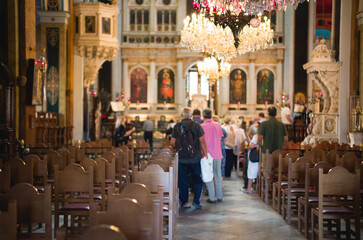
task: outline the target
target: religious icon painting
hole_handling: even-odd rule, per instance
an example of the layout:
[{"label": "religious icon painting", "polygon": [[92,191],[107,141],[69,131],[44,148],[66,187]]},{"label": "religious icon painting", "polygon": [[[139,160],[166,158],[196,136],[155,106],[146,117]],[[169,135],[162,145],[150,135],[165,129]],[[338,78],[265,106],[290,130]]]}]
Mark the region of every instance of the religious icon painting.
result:
[{"label": "religious icon painting", "polygon": [[230,92],[229,96],[230,100],[230,104],[238,104],[238,103],[242,104],[246,104],[246,82],[247,76],[245,72],[241,69],[234,69],[230,74]]},{"label": "religious icon painting", "polygon": [[102,33],[105,34],[110,34],[111,32],[111,19],[109,18],[102,17]]},{"label": "religious icon painting", "polygon": [[257,104],[265,104],[267,101],[267,104],[273,104],[274,102],[274,74],[271,70],[267,69],[261,69],[257,74]]},{"label": "religious icon painting", "polygon": [[95,33],[96,31],[96,17],[94,16],[85,16],[85,33]]},{"label": "religious icon painting", "polygon": [[158,103],[174,103],[174,92],[175,76],[173,71],[165,68],[165,69],[160,70],[158,74]]},{"label": "religious icon painting", "polygon": [[147,80],[148,76],[146,70],[142,68],[138,67],[131,72],[131,97],[130,101],[133,103],[147,103]]}]

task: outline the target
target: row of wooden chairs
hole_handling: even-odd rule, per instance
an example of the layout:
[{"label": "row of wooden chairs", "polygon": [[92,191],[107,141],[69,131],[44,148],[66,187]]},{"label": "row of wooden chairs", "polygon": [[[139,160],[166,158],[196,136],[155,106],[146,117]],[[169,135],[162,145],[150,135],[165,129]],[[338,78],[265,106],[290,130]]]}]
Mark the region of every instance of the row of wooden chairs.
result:
[{"label": "row of wooden chairs", "polygon": [[326,152],[333,150],[335,150],[339,152],[341,152],[342,155],[346,153],[346,151],[362,151],[361,147],[356,145],[352,147],[349,144],[343,143],[340,144],[336,142],[331,143],[327,141],[322,141],[317,144],[314,146],[307,144],[303,144],[300,142],[296,142],[290,141],[286,143],[285,143],[283,148],[286,155],[289,152],[293,152],[297,153],[302,150],[305,151],[309,151],[315,148],[316,149],[320,149]]},{"label": "row of wooden chairs", "polygon": [[[45,184],[50,182],[54,188],[50,187],[54,201],[55,227],[57,232],[60,225],[60,216],[63,216],[63,225],[72,233],[77,233],[81,229],[88,226],[88,216],[91,208],[100,210],[114,212],[111,208],[112,204],[106,199],[112,199],[114,192],[119,191],[114,186],[119,186],[121,191],[131,185],[131,180],[136,181],[137,178],[134,171],[134,166],[130,167],[129,161],[133,154],[127,146],[123,146],[121,149],[115,148],[108,152],[103,153],[101,157],[96,158],[95,160],[84,157],[77,165],[75,162],[75,154],[72,158],[69,149],[63,150],[64,156],[55,151],[48,151],[41,160],[37,155],[28,155],[25,160],[16,159],[17,164],[21,166],[28,166],[27,170],[29,175],[36,170],[43,173],[41,182]],[[161,239],[162,237],[171,239],[175,228],[175,222],[177,210],[177,206],[176,159],[170,149],[166,149],[154,153],[155,158],[163,159],[170,163],[169,172],[165,172],[159,165],[151,164],[149,169],[157,167],[157,171],[149,170],[145,169],[145,173],[142,177],[138,176],[140,180],[148,184],[161,183],[157,185],[160,193],[161,185],[165,187],[164,194],[157,194],[163,203],[159,201],[159,216],[165,216],[162,218],[158,217],[151,221],[154,224],[158,223],[157,231],[151,230],[149,238],[142,238],[149,234],[142,234],[139,239]],[[14,163],[2,167],[0,173],[0,181],[5,175],[10,179],[15,178],[13,185],[24,180],[35,184],[37,177],[41,178],[39,173],[25,179],[19,179],[20,174],[15,173],[18,169]],[[126,175],[125,181],[122,185],[117,185],[116,181],[108,179],[113,171],[115,180],[115,174]],[[45,195],[48,191],[49,185],[44,186],[42,190],[38,187],[37,189],[28,183],[39,194]],[[148,174],[153,175],[153,179],[144,180]],[[9,193],[9,187],[6,187],[1,193]],[[5,171],[7,167],[13,171]],[[157,189],[153,189],[153,193],[157,193]],[[154,225],[150,229],[157,229]],[[162,222],[164,217],[167,222]],[[49,181],[53,177],[54,181]],[[52,169],[50,172],[48,166]],[[125,166],[122,162],[126,162]]]},{"label": "row of wooden chairs", "polygon": [[[285,155],[283,151],[274,151],[272,154],[266,153],[266,165],[262,176],[259,180],[260,186],[259,191],[263,200],[267,203],[272,184],[272,205],[283,217],[291,225],[292,214],[297,212],[299,230],[304,229],[305,236],[309,237],[308,225],[309,227],[309,219],[312,226],[312,235],[319,232],[314,222],[309,218],[317,217],[318,210],[314,210],[314,215],[310,212],[312,207],[316,206],[319,201],[324,201],[328,198],[320,199],[318,195],[319,184],[318,177],[319,169],[325,174],[334,167],[345,169],[337,171],[339,174],[346,175],[344,171],[349,174],[358,174],[357,186],[354,183],[349,186],[355,186],[354,191],[358,192],[358,200],[356,201],[357,196],[353,191],[349,192],[350,196],[358,203],[350,207],[358,210],[358,221],[356,212],[353,214],[346,214],[346,217],[354,218],[359,225],[359,207],[362,213],[362,200],[359,201],[359,192],[360,186],[363,190],[362,176],[359,181],[360,172],[363,172],[363,162],[354,152],[350,152],[341,157],[335,149],[322,156],[320,149],[306,152],[302,158],[297,153],[289,153]],[[352,231],[347,225],[345,233],[337,230],[338,234],[344,234],[350,239]],[[335,183],[337,189],[344,188],[345,184],[341,183],[337,180]],[[359,226],[354,229],[358,229],[354,234],[359,234]],[[330,220],[328,229],[332,229]],[[342,196],[348,192],[341,191]],[[335,198],[334,202],[336,205],[336,200],[341,198]],[[314,197],[308,197],[310,193]],[[338,228],[341,226],[336,224]]]}]

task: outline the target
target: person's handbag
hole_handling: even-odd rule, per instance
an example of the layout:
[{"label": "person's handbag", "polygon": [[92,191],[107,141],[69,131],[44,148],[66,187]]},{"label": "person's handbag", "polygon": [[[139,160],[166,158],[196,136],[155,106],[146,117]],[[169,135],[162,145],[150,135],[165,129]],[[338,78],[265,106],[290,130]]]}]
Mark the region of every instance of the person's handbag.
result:
[{"label": "person's handbag", "polygon": [[249,160],[254,163],[259,162],[259,151],[255,148],[257,147],[255,147],[251,149],[249,155]]},{"label": "person's handbag", "polygon": [[236,140],[234,131],[232,126],[230,126],[230,130],[231,129],[229,134],[227,136],[225,142],[225,146],[230,147],[228,148],[234,149],[236,146]]},{"label": "person's handbag", "polygon": [[203,182],[211,182],[213,179],[214,174],[213,173],[213,159],[209,153],[208,154],[208,155],[203,157],[201,160],[201,166],[202,178]]}]

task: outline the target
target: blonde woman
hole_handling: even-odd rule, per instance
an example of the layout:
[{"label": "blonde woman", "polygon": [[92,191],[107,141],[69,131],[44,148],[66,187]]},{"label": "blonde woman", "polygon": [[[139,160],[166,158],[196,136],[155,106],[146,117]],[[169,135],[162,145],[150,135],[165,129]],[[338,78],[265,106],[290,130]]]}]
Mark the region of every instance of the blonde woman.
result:
[{"label": "blonde woman", "polygon": [[115,141],[115,147],[119,147],[118,146],[123,144],[127,144],[128,141],[132,133],[136,130],[135,127],[127,131],[126,130],[126,125],[125,127],[126,119],[125,117],[119,117],[116,122],[116,126]]}]

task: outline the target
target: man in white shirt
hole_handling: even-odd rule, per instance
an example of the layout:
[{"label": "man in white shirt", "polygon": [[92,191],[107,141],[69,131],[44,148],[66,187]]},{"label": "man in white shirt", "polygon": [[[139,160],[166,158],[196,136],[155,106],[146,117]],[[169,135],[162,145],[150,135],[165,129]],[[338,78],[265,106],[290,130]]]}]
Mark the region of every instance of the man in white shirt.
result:
[{"label": "man in white shirt", "polygon": [[293,122],[291,118],[291,114],[290,105],[289,103],[285,103],[285,108],[284,106],[281,110],[281,121],[286,125],[291,125]]}]

